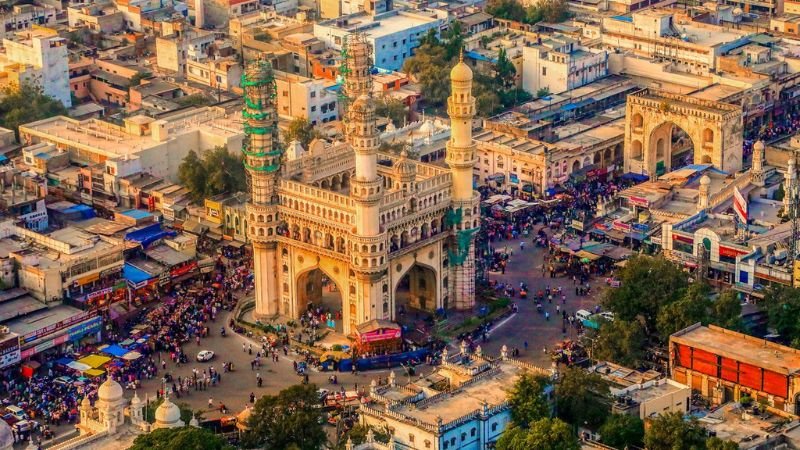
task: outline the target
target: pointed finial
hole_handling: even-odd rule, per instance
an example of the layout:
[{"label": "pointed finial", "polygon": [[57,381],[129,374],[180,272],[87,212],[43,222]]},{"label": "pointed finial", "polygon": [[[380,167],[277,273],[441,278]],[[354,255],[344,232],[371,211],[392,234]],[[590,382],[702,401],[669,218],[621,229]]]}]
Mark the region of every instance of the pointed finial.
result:
[{"label": "pointed finial", "polygon": [[459,55],[459,62],[462,63],[463,63],[463,47],[461,47]]}]

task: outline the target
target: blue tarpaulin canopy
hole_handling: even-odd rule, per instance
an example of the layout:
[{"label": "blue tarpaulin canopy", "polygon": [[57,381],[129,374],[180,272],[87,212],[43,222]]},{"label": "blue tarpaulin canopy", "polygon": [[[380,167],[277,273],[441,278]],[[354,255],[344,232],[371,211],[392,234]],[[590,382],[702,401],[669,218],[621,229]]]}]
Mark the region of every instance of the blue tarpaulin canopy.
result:
[{"label": "blue tarpaulin canopy", "polygon": [[168,236],[174,236],[177,234],[172,231],[166,231],[162,229],[160,223],[155,223],[130,232],[125,236],[125,240],[139,242],[143,248],[147,248],[149,245],[158,240]]},{"label": "blue tarpaulin canopy", "polygon": [[622,175],[621,178],[637,182],[643,182],[649,180],[650,178],[648,175],[632,173],[630,172]]},{"label": "blue tarpaulin canopy", "polygon": [[70,358],[64,357],[63,357],[59,359],[54,362],[58,365],[62,365],[66,366],[73,362],[74,360]]},{"label": "blue tarpaulin canopy", "polygon": [[144,281],[154,278],[154,276],[128,263],[125,263],[123,269],[123,277],[130,282],[135,285]]},{"label": "blue tarpaulin canopy", "polygon": [[112,344],[102,349],[102,352],[111,355],[115,357],[121,357],[130,351],[116,344]]}]

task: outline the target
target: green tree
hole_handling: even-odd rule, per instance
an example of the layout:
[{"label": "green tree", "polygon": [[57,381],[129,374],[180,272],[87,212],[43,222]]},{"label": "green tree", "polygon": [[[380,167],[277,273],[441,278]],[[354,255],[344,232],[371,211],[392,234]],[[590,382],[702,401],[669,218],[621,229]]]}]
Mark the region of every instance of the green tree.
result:
[{"label": "green tree", "polygon": [[499,439],[496,446],[497,450],[576,450],[580,449],[580,444],[570,425],[558,419],[543,418],[532,422],[528,428],[514,427],[506,430]]},{"label": "green tree", "polygon": [[423,44],[416,49],[415,55],[405,60],[403,68],[404,72],[411,74],[417,79],[421,86],[425,101],[433,107],[440,107],[444,104],[450,92],[450,86],[449,73],[451,64],[446,55],[446,50],[436,39],[434,43],[435,35],[433,35],[431,41]]},{"label": "green tree", "polygon": [[287,129],[284,133],[284,142],[288,143],[297,140],[306,150],[312,140],[318,137],[318,134],[308,120],[302,117],[297,117],[290,122]]},{"label": "green tree", "polygon": [[526,10],[520,3],[515,0],[489,0],[485,9],[487,13],[497,18],[522,22],[526,20]]},{"label": "green tree", "polygon": [[800,289],[782,286],[780,287],[771,287],[766,292],[761,306],[766,310],[768,318],[768,326],[776,330],[784,342],[797,342],[800,338],[800,320],[796,320],[800,315]]},{"label": "green tree", "polygon": [[457,20],[450,23],[449,29],[445,32],[444,43],[445,53],[447,60],[451,60],[459,56],[464,47],[464,37],[461,22]]},{"label": "green tree", "polygon": [[[658,312],[665,306],[682,298],[688,286],[687,275],[674,264],[662,257],[654,257],[639,255],[630,259],[619,275],[621,284],[619,288],[606,290],[603,302],[614,313],[616,318],[626,321],[641,319],[647,334],[653,334],[657,331],[656,322]],[[659,280],[655,284],[652,280]]]},{"label": "green tree", "polygon": [[644,445],[649,450],[676,450],[703,449],[705,446],[706,436],[706,431],[698,422],[696,418],[686,421],[681,413],[677,412],[669,412],[671,413],[662,414],[655,418],[645,432]]},{"label": "green tree", "polygon": [[210,105],[213,101],[213,100],[201,93],[197,93],[186,96],[180,97],[174,100],[178,105],[182,107],[195,106],[203,106]]},{"label": "green tree", "polygon": [[180,428],[167,428],[157,429],[149,433],[138,436],[134,441],[129,450],[183,450],[187,449],[198,450],[232,450],[235,448],[227,444],[223,438],[205,429],[190,427],[184,427]]},{"label": "green tree", "polygon": [[300,450],[319,450],[326,441],[326,434],[322,427],[322,410],[318,408],[319,404],[317,386],[313,384],[295,385],[281,391],[276,395],[266,395],[257,401],[248,422],[249,431],[243,435],[242,442],[244,448],[285,449],[295,447]]},{"label": "green tree", "polygon": [[132,76],[131,77],[129,81],[129,87],[132,87],[140,85],[142,80],[148,78],[152,77],[152,74],[149,72],[141,72],[141,71],[136,73]]},{"label": "green tree", "polygon": [[544,87],[539,89],[538,89],[536,93],[536,98],[542,98],[547,96],[551,93],[550,92],[548,87]]},{"label": "green tree", "polygon": [[549,403],[545,395],[545,389],[550,382],[548,378],[541,376],[535,376],[527,373],[518,378],[508,395],[508,401],[510,406],[512,422],[520,427],[527,427],[530,423],[550,416],[551,408]]},{"label": "green tree", "polygon": [[189,190],[190,194],[196,202],[206,197],[207,187],[208,174],[202,161],[194,150],[190,150],[179,166],[178,171],[178,176],[181,184]]},{"label": "green tree", "polygon": [[711,437],[706,440],[705,446],[707,450],[738,450],[739,446],[736,442],[730,441],[725,441],[717,437]]},{"label": "green tree", "polygon": [[506,88],[512,88],[515,84],[516,68],[507,55],[505,48],[501,48],[498,53],[498,58],[495,67],[496,72],[501,84]]},{"label": "green tree", "polygon": [[606,321],[602,323],[591,346],[593,352],[592,357],[597,360],[606,360],[627,366],[634,367],[639,365],[644,356],[647,339],[641,324],[637,320],[627,321],[618,318],[613,321]]},{"label": "green tree", "polygon": [[41,88],[30,83],[25,82],[20,85],[8,85],[0,90],[0,126],[13,130],[18,141],[19,139],[19,126],[24,124],[59,115],[66,115],[67,111],[61,102],[45,94]]},{"label": "green tree", "polygon": [[657,319],[657,328],[661,337],[664,341],[668,340],[670,335],[691,325],[698,322],[708,322],[708,313],[711,306],[711,301],[709,297],[711,290],[707,284],[699,281],[692,284],[681,299],[672,303],[667,304],[658,312]]},{"label": "green tree", "polygon": [[556,407],[558,417],[568,423],[579,425],[587,425],[592,428],[599,426],[609,414],[610,410],[608,401],[609,391],[608,385],[598,374],[590,373],[578,367],[568,367],[563,373],[555,387]]},{"label": "green tree", "polygon": [[226,147],[219,146],[214,149],[204,154],[203,162],[206,169],[208,189],[211,196],[223,193],[231,193],[240,191],[244,191],[247,187],[245,170],[240,156],[230,153]]},{"label": "green tree", "polygon": [[386,117],[391,120],[392,124],[396,127],[402,127],[406,120],[407,116],[407,112],[406,105],[401,100],[392,98],[388,96],[384,96],[375,103],[376,109],[376,115],[380,117]]},{"label": "green tree", "polygon": [[736,291],[732,290],[726,290],[719,295],[712,305],[712,311],[710,317],[710,323],[729,329],[737,331],[744,331],[741,315],[742,310],[742,306]]},{"label": "green tree", "polygon": [[633,446],[641,446],[644,438],[644,423],[640,418],[634,415],[624,414],[611,414],[599,430],[603,443],[612,447],[620,449]]}]

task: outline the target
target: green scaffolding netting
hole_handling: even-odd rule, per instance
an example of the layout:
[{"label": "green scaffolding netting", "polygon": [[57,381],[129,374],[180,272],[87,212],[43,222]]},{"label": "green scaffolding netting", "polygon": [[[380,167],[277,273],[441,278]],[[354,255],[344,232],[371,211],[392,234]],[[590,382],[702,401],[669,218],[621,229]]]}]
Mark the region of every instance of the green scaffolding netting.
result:
[{"label": "green scaffolding netting", "polygon": [[270,134],[274,132],[274,127],[270,126],[253,126],[246,123],[244,125],[244,130],[246,134],[252,134],[263,135]]},{"label": "green scaffolding netting", "polygon": [[445,226],[450,227],[456,226],[461,223],[463,216],[463,211],[461,207],[456,209],[452,209],[447,211],[445,218]]},{"label": "green scaffolding netting", "polygon": [[261,172],[273,172],[277,171],[281,167],[279,163],[267,166],[262,166],[258,167],[249,165],[245,161],[244,165],[246,169]]},{"label": "green scaffolding netting", "polygon": [[461,230],[457,231],[455,236],[456,244],[456,249],[454,250],[448,248],[448,258],[450,263],[458,266],[463,265],[469,255],[470,247],[475,235],[479,230],[479,228],[472,228],[474,229]]}]

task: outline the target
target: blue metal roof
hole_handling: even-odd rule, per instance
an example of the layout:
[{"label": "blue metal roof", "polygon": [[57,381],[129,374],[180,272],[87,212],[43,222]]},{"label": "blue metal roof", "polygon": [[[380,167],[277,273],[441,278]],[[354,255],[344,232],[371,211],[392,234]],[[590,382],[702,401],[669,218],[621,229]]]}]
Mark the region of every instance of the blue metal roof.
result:
[{"label": "blue metal roof", "polygon": [[625,22],[633,23],[633,19],[632,16],[628,16],[619,15],[615,16],[612,16],[613,19]]},{"label": "blue metal roof", "polygon": [[134,209],[131,209],[120,213],[128,217],[130,217],[139,220],[137,219],[142,219],[153,216],[152,215],[152,214],[146,211]]},{"label": "blue metal roof", "polygon": [[144,281],[154,278],[155,276],[148,273],[128,263],[125,263],[123,269],[123,277],[127,280],[134,284],[137,284]]}]

